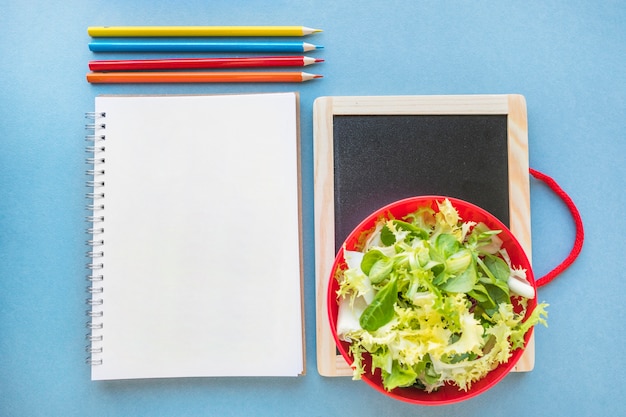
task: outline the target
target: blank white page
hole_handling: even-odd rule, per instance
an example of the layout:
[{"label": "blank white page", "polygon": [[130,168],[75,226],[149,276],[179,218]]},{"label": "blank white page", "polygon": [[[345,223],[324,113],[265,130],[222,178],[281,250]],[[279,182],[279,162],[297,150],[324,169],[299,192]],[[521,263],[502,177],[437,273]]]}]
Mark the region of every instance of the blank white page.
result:
[{"label": "blank white page", "polygon": [[212,96],[97,96],[95,111],[105,113],[104,192],[104,245],[102,293],[93,296],[103,299],[103,304],[92,308],[103,313],[92,321],[103,325],[92,333],[103,338],[92,346],[103,350],[93,356],[103,363],[92,366],[92,379],[224,376],[296,376],[304,372],[299,213],[298,95],[292,93]]}]

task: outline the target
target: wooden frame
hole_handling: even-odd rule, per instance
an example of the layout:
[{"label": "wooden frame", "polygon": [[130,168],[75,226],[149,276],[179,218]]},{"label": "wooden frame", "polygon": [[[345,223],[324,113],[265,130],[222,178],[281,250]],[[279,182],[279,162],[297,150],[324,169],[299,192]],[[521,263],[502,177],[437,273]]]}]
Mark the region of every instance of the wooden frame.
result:
[{"label": "wooden frame", "polygon": [[[326,299],[329,275],[335,256],[333,142],[333,116],[338,115],[507,115],[509,186],[510,228],[525,249],[527,256],[531,259],[530,205],[527,116],[525,98],[520,95],[453,95],[449,96],[389,96],[319,97],[314,104],[314,182],[315,204],[316,308],[317,362],[318,372],[324,376],[352,376],[352,371],[341,355],[338,355],[328,322]],[[530,371],[534,366],[534,336],[514,370],[519,372]]]}]

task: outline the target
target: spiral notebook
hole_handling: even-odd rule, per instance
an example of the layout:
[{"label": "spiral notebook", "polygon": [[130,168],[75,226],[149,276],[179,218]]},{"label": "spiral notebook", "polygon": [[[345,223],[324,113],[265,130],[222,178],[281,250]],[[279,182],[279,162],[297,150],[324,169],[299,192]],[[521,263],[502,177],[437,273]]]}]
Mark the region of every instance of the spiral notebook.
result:
[{"label": "spiral notebook", "polygon": [[94,111],[89,113],[89,177],[89,286],[88,359],[92,380],[183,377],[245,376],[298,376],[305,372],[301,250],[298,93],[162,96],[97,96]]}]

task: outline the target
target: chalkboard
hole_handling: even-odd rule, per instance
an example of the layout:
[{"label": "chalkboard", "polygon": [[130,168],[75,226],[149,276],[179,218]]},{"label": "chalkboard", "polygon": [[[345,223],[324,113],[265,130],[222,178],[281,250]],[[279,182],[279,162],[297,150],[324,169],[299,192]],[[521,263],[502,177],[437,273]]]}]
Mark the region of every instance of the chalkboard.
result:
[{"label": "chalkboard", "polygon": [[[527,121],[525,99],[519,95],[471,95],[467,96],[404,96],[320,97],[314,103],[314,163],[317,344],[318,372],[325,376],[351,375],[351,370],[337,353],[327,320],[326,295],[329,276],[336,252],[347,236],[359,222],[380,207],[402,198],[421,195],[442,195],[464,199],[484,208],[508,225],[531,259]],[[534,338],[516,367],[516,371],[529,371],[534,365]]]},{"label": "chalkboard", "polygon": [[507,132],[507,117],[503,115],[336,115],[333,119],[333,161],[335,205],[335,252],[359,222],[380,207],[403,198],[420,195],[442,195],[464,199],[488,210],[504,223],[509,224]]}]

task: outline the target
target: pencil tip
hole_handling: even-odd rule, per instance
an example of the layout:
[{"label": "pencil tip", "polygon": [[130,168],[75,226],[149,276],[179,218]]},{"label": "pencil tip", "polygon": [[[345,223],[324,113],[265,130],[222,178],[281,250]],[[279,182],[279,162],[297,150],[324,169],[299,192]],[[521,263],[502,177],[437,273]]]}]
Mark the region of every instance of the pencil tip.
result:
[{"label": "pencil tip", "polygon": [[320,62],[324,62],[324,59],[318,58],[316,58],[315,61],[316,63]]},{"label": "pencil tip", "polygon": [[321,32],[323,31],[321,29],[306,27],[302,27],[303,36],[304,35],[308,35]]},{"label": "pencil tip", "polygon": [[323,75],[322,75],[317,74],[312,77],[314,78],[323,78]]}]

